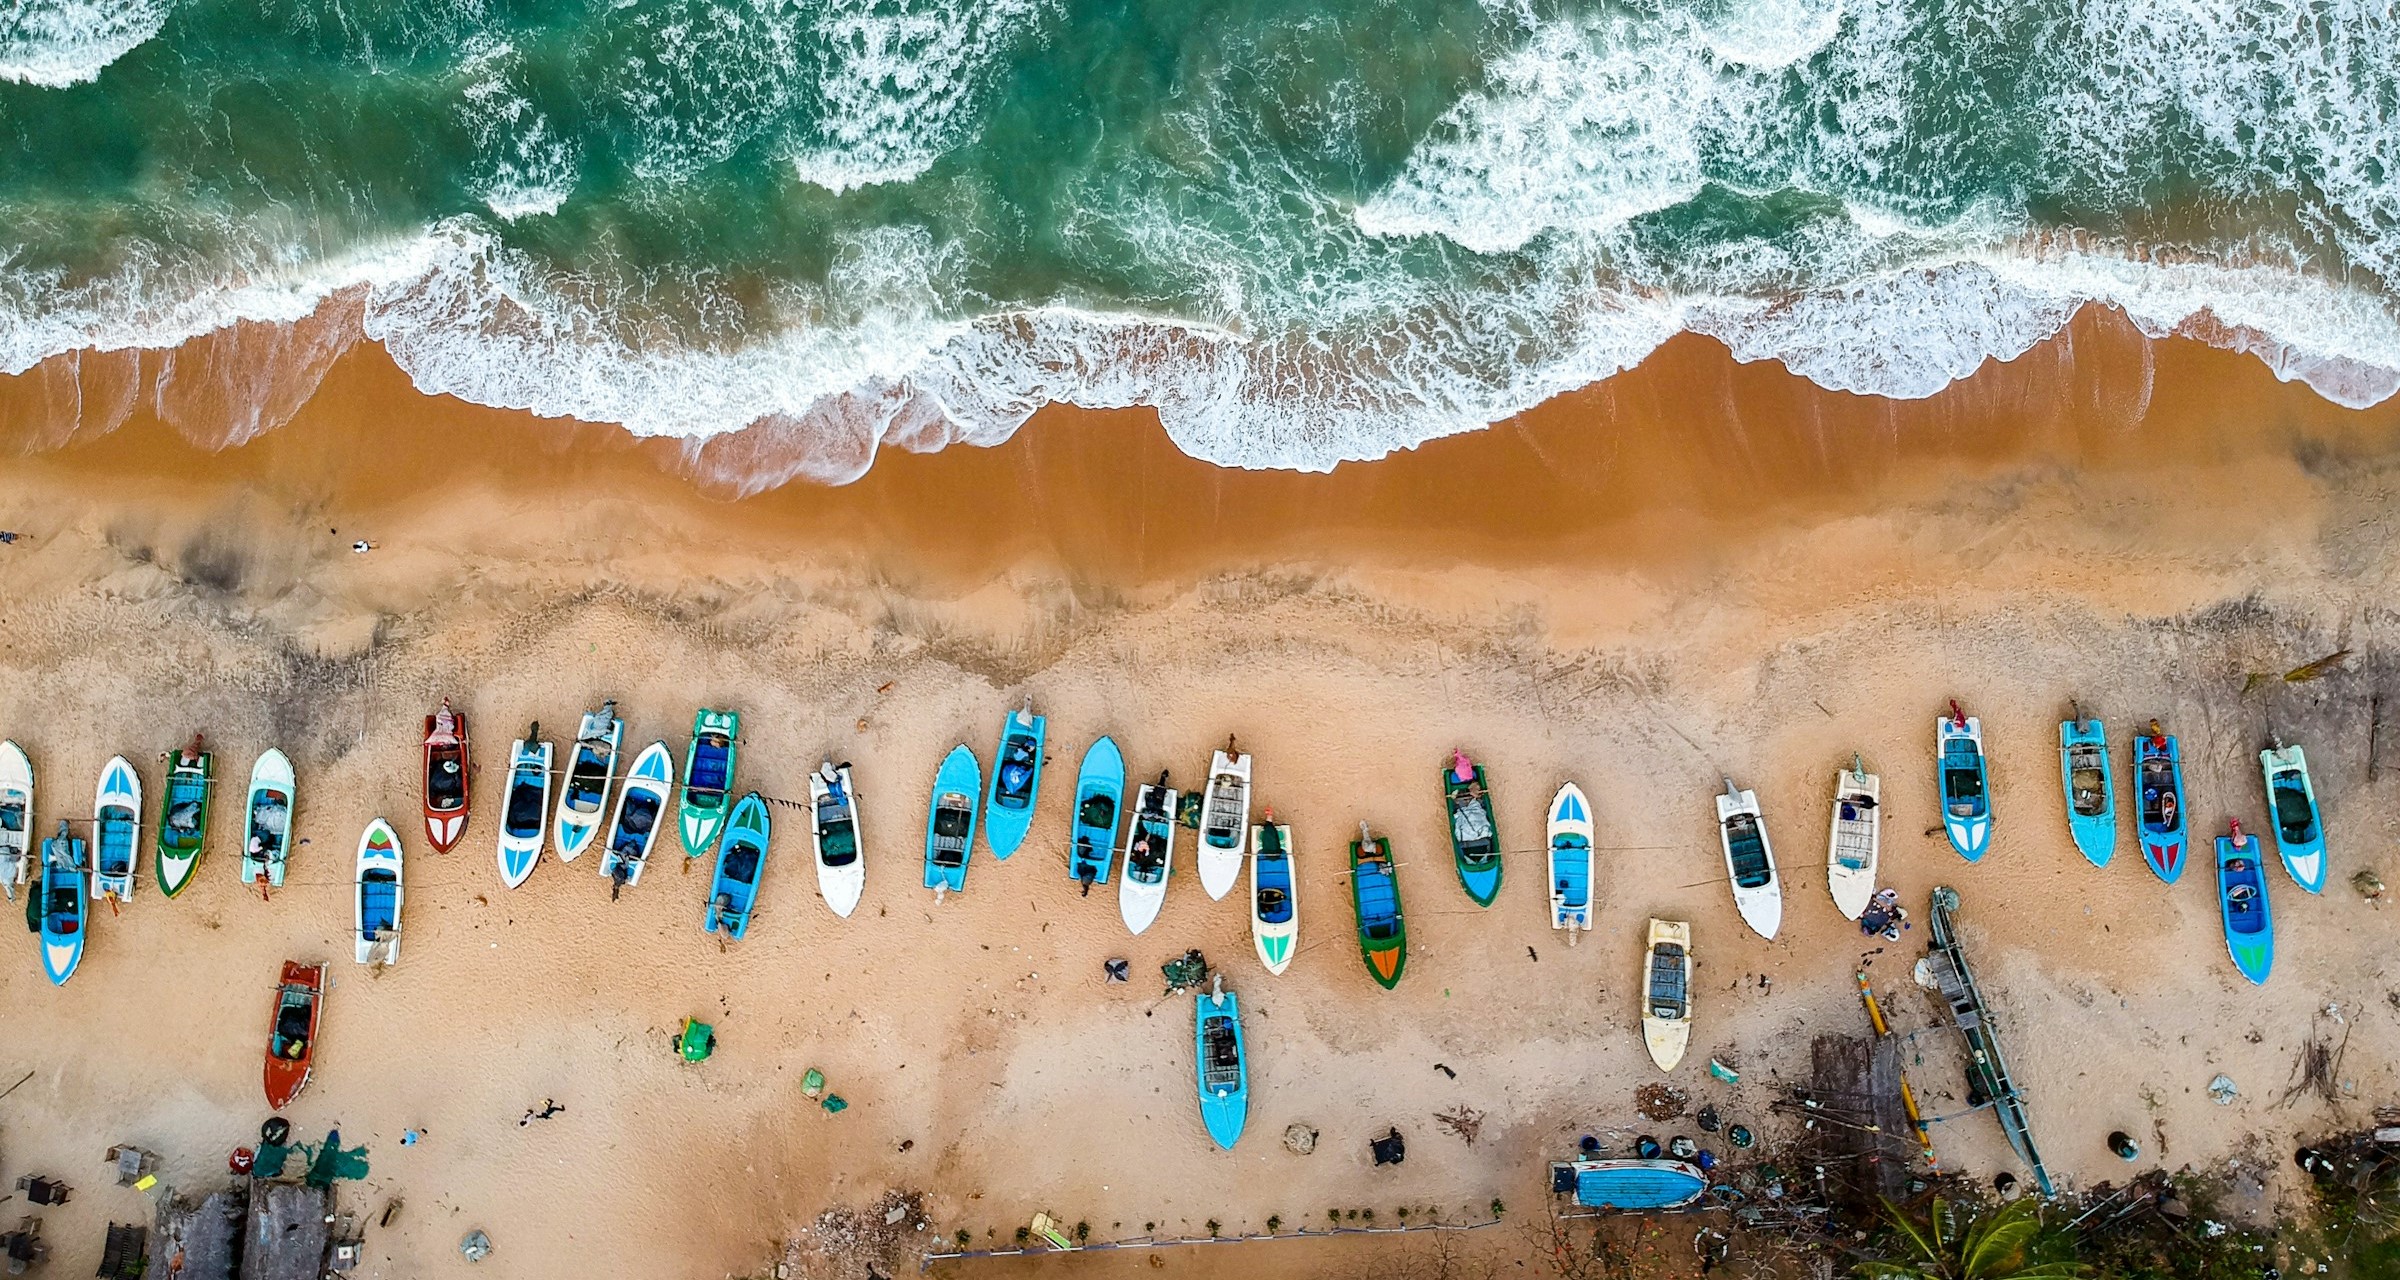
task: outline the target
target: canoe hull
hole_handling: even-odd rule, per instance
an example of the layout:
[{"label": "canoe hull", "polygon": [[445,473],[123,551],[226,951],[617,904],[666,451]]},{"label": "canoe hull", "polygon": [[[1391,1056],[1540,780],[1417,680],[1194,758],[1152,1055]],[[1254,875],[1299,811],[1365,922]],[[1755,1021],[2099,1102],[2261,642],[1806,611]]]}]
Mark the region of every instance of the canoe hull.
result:
[{"label": "canoe hull", "polygon": [[2109,761],[2105,725],[2097,718],[2087,721],[2060,722],[2062,785],[2071,835],[2079,851],[2096,867],[2106,867],[2112,858],[2118,827],[2112,768]]},{"label": "canoe hull", "polygon": [[1201,830],[1195,845],[1195,861],[1202,886],[1212,900],[1222,900],[1240,881],[1249,830],[1248,815],[1251,786],[1252,761],[1250,755],[1219,750],[1213,754],[1209,779],[1204,792]]}]

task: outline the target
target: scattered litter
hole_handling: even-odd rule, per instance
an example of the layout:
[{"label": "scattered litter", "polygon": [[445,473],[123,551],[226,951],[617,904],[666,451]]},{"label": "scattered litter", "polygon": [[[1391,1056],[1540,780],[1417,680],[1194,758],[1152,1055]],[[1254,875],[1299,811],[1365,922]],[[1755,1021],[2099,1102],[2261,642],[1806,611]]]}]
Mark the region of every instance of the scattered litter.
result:
[{"label": "scattered litter", "polygon": [[1129,961],[1123,958],[1110,958],[1104,961],[1105,982],[1113,984],[1121,984],[1129,981]]},{"label": "scattered litter", "polygon": [[2220,1105],[2230,1105],[2238,1094],[2235,1083],[2228,1075],[2220,1074],[2212,1079],[2208,1086],[2208,1092],[2214,1101]]},{"label": "scattered litter", "polygon": [[1728,1142],[1737,1149],[1747,1149],[1754,1145],[1755,1139],[1751,1131],[1744,1126],[1737,1124],[1729,1127],[1726,1131]]},{"label": "scattered litter", "polygon": [[1295,1123],[1287,1126],[1283,1136],[1283,1145],[1294,1154],[1305,1155],[1312,1153],[1318,1137],[1318,1130],[1303,1123]]},{"label": "scattered litter", "polygon": [[837,1094],[828,1094],[820,1106],[829,1114],[838,1114],[847,1109],[849,1105],[846,1100]]},{"label": "scattered litter", "polygon": [[1722,1126],[1721,1118],[1712,1103],[1703,1106],[1695,1116],[1695,1122],[1702,1131],[1713,1133],[1719,1131]]},{"label": "scattered litter", "polygon": [[1447,1112],[1437,1113],[1434,1118],[1441,1128],[1456,1135],[1469,1145],[1475,1144],[1480,1135],[1480,1128],[1485,1118],[1485,1113],[1462,1104]]},{"label": "scattered litter", "polygon": [[805,1070],[802,1086],[804,1096],[813,1100],[818,1098],[824,1093],[826,1080],[821,1070],[812,1067]]},{"label": "scattered litter", "polygon": [[1394,1126],[1385,1137],[1370,1141],[1374,1164],[1378,1166],[1399,1164],[1405,1161],[1405,1142],[1399,1130]]},{"label": "scattered litter", "polygon": [[1454,1081],[1457,1077],[1457,1072],[1445,1064],[1439,1063],[1435,1063],[1434,1069],[1441,1072]]},{"label": "scattered litter", "polygon": [[1738,1083],[1740,1078],[1739,1073],[1721,1061],[1712,1057],[1709,1063],[1708,1070],[1710,1075],[1719,1080],[1726,1083]]},{"label": "scattered litter", "polygon": [[1635,1097],[1637,1110],[1647,1119],[1660,1122],[1674,1119],[1684,1115],[1688,1102],[1688,1096],[1682,1089],[1656,1082],[1638,1087]]},{"label": "scattered litter", "polygon": [[2354,874],[2351,880],[2352,887],[2364,898],[2371,901],[2379,901],[2385,890],[2384,883],[2372,871],[2362,869]]},{"label": "scattered litter", "polygon": [[469,1262],[480,1262],[491,1255],[493,1247],[488,1235],[480,1228],[469,1232],[460,1242],[459,1251]]},{"label": "scattered litter", "polygon": [[1669,1140],[1668,1153],[1676,1159],[1691,1160],[1697,1153],[1697,1146],[1689,1137],[1679,1135]]},{"label": "scattered litter", "polygon": [[1207,979],[1208,966],[1202,951],[1190,948],[1183,956],[1162,965],[1161,970],[1168,983],[1165,995],[1171,997],[1202,986]]}]

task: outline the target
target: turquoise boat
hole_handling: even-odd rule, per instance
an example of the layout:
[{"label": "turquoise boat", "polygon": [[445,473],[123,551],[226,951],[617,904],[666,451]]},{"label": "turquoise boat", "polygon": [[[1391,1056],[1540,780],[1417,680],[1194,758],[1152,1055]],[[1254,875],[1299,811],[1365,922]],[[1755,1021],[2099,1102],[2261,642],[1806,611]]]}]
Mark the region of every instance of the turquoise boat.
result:
[{"label": "turquoise boat", "polygon": [[42,868],[38,889],[27,905],[37,912],[45,972],[54,985],[63,985],[77,968],[85,948],[86,927],[89,917],[85,860],[86,842],[71,835],[67,822],[61,820],[56,836],[42,841]]},{"label": "turquoise boat", "polygon": [[2302,747],[2271,746],[2260,753],[2273,828],[2283,864],[2295,883],[2311,894],[2320,893],[2325,885],[2328,867],[2322,820]]},{"label": "turquoise boat", "polygon": [[2115,798],[2104,724],[2097,718],[2084,720],[2078,710],[2075,718],[2060,724],[2062,781],[2071,835],[2079,851],[2096,867],[2108,866],[2118,831]]},{"label": "turquoise boat", "polygon": [[926,830],[924,887],[941,892],[963,892],[977,819],[978,797],[982,789],[979,762],[969,747],[961,743],[948,753],[938,771],[933,786]]},{"label": "turquoise boat", "polygon": [[1232,1150],[1246,1126],[1248,1086],[1246,1058],[1236,997],[1223,989],[1222,976],[1218,976],[1213,992],[1196,997],[1195,1032],[1196,1073],[1200,1110],[1209,1135],[1223,1149]]},{"label": "turquoise boat", "polygon": [[698,858],[714,847],[728,817],[728,804],[735,775],[740,727],[739,712],[701,708],[695,715],[679,800],[679,837],[688,858]]},{"label": "turquoise boat", "polygon": [[2221,917],[2231,957],[2238,970],[2252,983],[2263,985],[2270,974],[2275,952],[2270,907],[2261,863],[2262,841],[2243,832],[2238,821],[2232,823],[2230,835],[2217,837],[2216,846]]},{"label": "turquoise boat", "polygon": [[2139,803],[2137,837],[2146,863],[2165,883],[2175,883],[2184,871],[2188,846],[2179,744],[2174,736],[2165,734],[2156,720],[2152,720],[2149,733],[2135,738],[2133,749]]},{"label": "turquoise boat", "polygon": [[1699,1200],[1707,1186],[1705,1174],[1695,1165],[1681,1160],[1624,1158],[1556,1162],[1551,1165],[1553,1194],[1571,1195],[1578,1206],[1620,1212],[1656,1212],[1683,1208]]},{"label": "turquoise boat", "polygon": [[1125,782],[1125,769],[1121,752],[1111,737],[1104,736],[1095,741],[1085,752],[1078,775],[1070,867],[1071,878],[1082,886],[1087,895],[1091,886],[1109,883]]},{"label": "turquoise boat", "polygon": [[1979,862],[1987,850],[1990,836],[1990,812],[1987,769],[1979,718],[1966,716],[1955,700],[1950,703],[1950,715],[1937,719],[1937,757],[1945,830],[1954,849],[1969,862]]},{"label": "turquoise boat", "polygon": [[1038,793],[1046,719],[1033,713],[1029,705],[1004,719],[984,817],[985,840],[996,858],[1006,860],[1020,847],[1030,826]]},{"label": "turquoise boat", "polygon": [[756,791],[748,793],[733,805],[718,843],[715,873],[704,930],[713,933],[722,932],[735,941],[744,938],[755,905],[772,830],[767,806]]}]

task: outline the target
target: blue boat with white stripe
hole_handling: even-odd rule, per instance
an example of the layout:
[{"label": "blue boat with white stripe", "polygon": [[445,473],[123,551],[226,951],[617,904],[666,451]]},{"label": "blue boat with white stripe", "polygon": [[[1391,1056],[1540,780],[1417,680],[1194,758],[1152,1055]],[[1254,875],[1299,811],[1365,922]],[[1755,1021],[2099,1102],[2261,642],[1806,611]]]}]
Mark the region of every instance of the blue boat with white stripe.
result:
[{"label": "blue boat with white stripe", "polygon": [[1979,718],[1966,716],[1955,699],[1950,704],[1951,714],[1937,720],[1937,755],[1945,831],[1955,850],[1970,863],[1980,861],[1989,847],[1990,815],[1987,769]]}]

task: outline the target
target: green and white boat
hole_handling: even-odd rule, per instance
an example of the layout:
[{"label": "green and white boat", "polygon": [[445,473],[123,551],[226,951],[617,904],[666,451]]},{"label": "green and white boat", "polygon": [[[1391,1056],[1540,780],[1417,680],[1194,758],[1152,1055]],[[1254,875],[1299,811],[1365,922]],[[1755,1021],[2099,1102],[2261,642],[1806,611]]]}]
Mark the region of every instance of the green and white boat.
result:
[{"label": "green and white boat", "polygon": [[679,800],[679,835],[687,857],[698,858],[714,848],[728,815],[735,769],[740,720],[738,712],[701,708],[695,716]]},{"label": "green and white boat", "polygon": [[167,753],[168,770],[162,791],[161,814],[155,844],[155,871],[158,884],[166,897],[175,897],[189,884],[204,850],[210,799],[212,755],[204,749],[202,736],[196,733],[187,748]]}]

